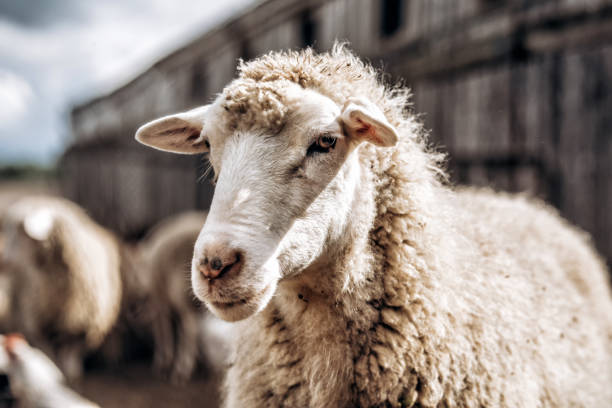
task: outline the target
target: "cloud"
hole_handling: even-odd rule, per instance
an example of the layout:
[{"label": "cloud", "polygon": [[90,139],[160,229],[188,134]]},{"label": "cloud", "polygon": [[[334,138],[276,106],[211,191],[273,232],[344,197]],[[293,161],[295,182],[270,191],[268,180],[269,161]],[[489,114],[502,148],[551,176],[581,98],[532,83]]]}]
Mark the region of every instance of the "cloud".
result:
[{"label": "cloud", "polygon": [[28,105],[31,101],[33,97],[33,92],[29,83],[23,78],[9,71],[0,69],[0,99],[2,102],[2,108],[0,108],[0,127],[6,126],[22,119],[28,109]]},{"label": "cloud", "polygon": [[73,104],[110,91],[126,82],[163,56],[201,34],[255,1],[253,0],[226,0],[222,2],[204,2],[200,0],[140,0],[85,2],[78,0],[36,0],[26,1],[0,0],[0,71],[11,73],[29,86],[30,92],[22,93],[22,102],[16,102],[14,109],[24,108],[19,119],[8,122],[0,120],[0,162],[24,160],[52,162],[69,139],[68,112]]},{"label": "cloud", "polygon": [[33,27],[47,26],[58,23],[83,17],[85,10],[83,3],[78,0],[24,0],[20,1],[10,0],[0,0],[0,15],[6,19],[13,21],[18,24]]}]

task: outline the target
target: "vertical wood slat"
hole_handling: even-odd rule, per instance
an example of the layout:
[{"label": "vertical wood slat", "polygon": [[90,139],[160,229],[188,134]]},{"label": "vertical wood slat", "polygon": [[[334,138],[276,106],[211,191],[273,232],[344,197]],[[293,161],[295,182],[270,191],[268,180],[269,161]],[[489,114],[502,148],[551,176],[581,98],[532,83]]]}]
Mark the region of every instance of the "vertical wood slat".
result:
[{"label": "vertical wood slat", "polygon": [[483,146],[488,155],[499,156],[507,152],[509,147],[509,79],[507,65],[489,72],[484,72],[477,85],[480,93],[478,109],[479,114],[478,123],[478,144]]},{"label": "vertical wood slat", "polygon": [[562,211],[582,227],[593,232],[595,227],[593,195],[595,191],[594,179],[595,161],[593,148],[594,126],[596,119],[596,113],[591,106],[585,106],[585,99],[592,90],[592,79],[589,74],[587,57],[577,54],[564,57],[563,63],[565,68],[562,74],[562,80],[561,87],[563,91],[561,103],[560,147],[559,145],[560,167],[563,183],[563,193],[561,205]]},{"label": "vertical wood slat", "polygon": [[605,85],[602,101],[599,107],[600,122],[600,126],[598,130],[596,150],[597,154],[597,171],[596,188],[598,192],[597,203],[597,211],[596,215],[599,227],[596,235],[596,239],[600,249],[606,254],[612,258],[612,47],[608,46],[602,50],[602,67],[601,72],[603,76],[601,83]]}]

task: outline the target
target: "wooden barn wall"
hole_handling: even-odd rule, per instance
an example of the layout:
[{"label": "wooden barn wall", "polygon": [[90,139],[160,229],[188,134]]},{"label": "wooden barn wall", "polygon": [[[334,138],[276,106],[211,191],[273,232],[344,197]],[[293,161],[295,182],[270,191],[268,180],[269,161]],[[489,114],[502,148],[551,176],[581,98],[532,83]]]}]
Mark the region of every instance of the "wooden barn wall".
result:
[{"label": "wooden barn wall", "polygon": [[129,239],[139,238],[154,224],[164,218],[182,211],[198,208],[208,209],[212,198],[213,188],[208,180],[200,180],[199,176],[205,168],[205,164],[200,158],[170,155],[161,152],[115,147],[85,146],[71,149],[64,154],[60,168],[63,193],[70,199],[83,205],[94,219],[101,221],[108,227]]},{"label": "wooden barn wall", "polygon": [[422,119],[426,127],[431,130],[431,140],[449,153],[449,170],[455,182],[517,192],[525,192],[542,197],[559,208],[562,214],[591,234],[598,248],[608,260],[612,258],[612,44],[583,51],[571,51],[533,57],[529,61],[507,62],[458,74],[413,82],[415,112],[422,112]]},{"label": "wooden barn wall", "polygon": [[558,162],[561,184],[559,206],[568,217],[588,231],[592,233],[601,250],[612,260],[612,45],[603,48],[582,52],[572,52],[560,57],[558,69],[559,97]]},{"label": "wooden barn wall", "polygon": [[[209,102],[235,74],[236,59],[254,57],[273,49],[297,48],[306,45],[304,24],[308,21],[316,49],[329,49],[335,40],[349,40],[355,51],[391,74],[389,79],[403,78],[413,91],[414,112],[419,113],[435,144],[449,152],[449,170],[455,182],[537,195],[555,204],[565,216],[591,233],[608,260],[612,260],[612,33],[612,0],[403,0],[399,28],[389,36],[381,34],[382,0],[269,0],[224,27],[206,35],[162,61],[123,88],[72,111],[75,145],[62,160],[64,190],[98,219],[125,235],[136,236],[164,216],[192,207],[207,208],[213,189],[207,181],[196,182],[204,167],[202,160],[162,154],[137,146],[132,137],[137,126],[157,116]],[[116,140],[112,145],[101,149],[97,140]]]}]

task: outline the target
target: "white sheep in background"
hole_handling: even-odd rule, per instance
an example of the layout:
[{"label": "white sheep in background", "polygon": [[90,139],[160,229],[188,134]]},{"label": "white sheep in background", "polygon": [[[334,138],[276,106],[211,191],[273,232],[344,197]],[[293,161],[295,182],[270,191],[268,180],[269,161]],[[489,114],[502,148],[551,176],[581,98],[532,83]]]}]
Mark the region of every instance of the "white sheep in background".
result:
[{"label": "white sheep in background", "polygon": [[187,212],[164,220],[155,226],[139,245],[142,273],[147,276],[148,297],[150,310],[145,313],[149,316],[154,340],[154,366],[158,372],[166,374],[174,381],[182,382],[190,378],[199,358],[200,328],[204,310],[195,297],[189,285],[190,265],[193,254],[193,247],[207,214],[199,212]]},{"label": "white sheep in background", "polygon": [[92,356],[92,364],[120,369],[123,364],[143,358],[147,354],[148,346],[152,340],[151,330],[152,312],[148,306],[150,302],[150,282],[149,273],[143,265],[143,261],[137,244],[124,242],[118,239],[119,251],[120,256],[121,294],[120,310],[117,319],[112,328],[105,337],[104,341]]},{"label": "white sheep in background", "polygon": [[232,341],[237,334],[235,324],[222,320],[210,313],[206,313],[200,321],[199,330],[199,345],[201,354],[204,356],[204,361],[211,375],[215,375],[224,374],[228,367],[230,354],[232,350]]},{"label": "white sheep in background", "polygon": [[[11,281],[9,271],[4,262],[4,238],[0,227],[0,333],[6,331],[7,325],[10,318],[11,288]],[[2,223],[2,219],[0,215],[0,226]]]},{"label": "white sheep in background", "polygon": [[315,54],[312,50],[271,53],[239,66],[239,75],[211,105],[153,121],[137,130],[137,140],[159,149],[184,153],[207,152],[218,182],[208,217],[196,244],[192,267],[193,292],[224,320],[241,321],[233,362],[226,379],[227,407],[279,406],[385,406],[612,407],[612,303],[606,270],[586,235],[571,226],[545,204],[525,198],[469,189],[456,191],[443,183],[442,156],[427,149],[424,129],[407,109],[408,91],[383,85],[378,74],[340,45],[330,53]]},{"label": "white sheep in background", "polygon": [[30,346],[22,336],[14,335],[0,336],[0,372],[7,374],[10,380],[11,392],[21,408],[95,408],[99,405],[85,399],[69,388],[66,384],[64,376],[51,360],[41,351]]},{"label": "white sheep in background", "polygon": [[19,199],[7,209],[3,222],[3,232],[5,239],[4,262],[10,273],[11,285],[10,330],[21,332],[36,346],[41,348],[55,360],[70,380],[81,376],[83,355],[100,344],[117,319],[121,298],[120,261],[118,244],[114,237],[88,217],[78,206],[66,200],[41,196],[33,196]]}]

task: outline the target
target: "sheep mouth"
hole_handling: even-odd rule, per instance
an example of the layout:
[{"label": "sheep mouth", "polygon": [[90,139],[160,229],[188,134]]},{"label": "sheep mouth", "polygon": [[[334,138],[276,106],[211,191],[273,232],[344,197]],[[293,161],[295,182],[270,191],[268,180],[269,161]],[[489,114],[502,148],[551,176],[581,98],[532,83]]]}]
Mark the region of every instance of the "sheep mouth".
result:
[{"label": "sheep mouth", "polygon": [[228,301],[214,300],[216,301],[210,301],[210,304],[214,307],[219,310],[228,310],[233,308],[242,306],[245,307],[252,307],[254,303],[257,303],[257,300],[263,297],[269,288],[269,285],[268,285],[260,291],[250,296],[244,297],[239,299]]},{"label": "sheep mouth", "polygon": [[240,300],[228,302],[211,302],[214,307],[219,309],[226,310],[234,307],[240,305],[245,305],[248,303],[249,299],[240,299]]}]

